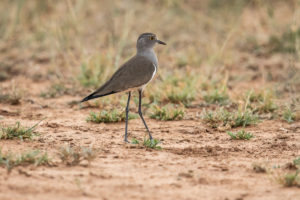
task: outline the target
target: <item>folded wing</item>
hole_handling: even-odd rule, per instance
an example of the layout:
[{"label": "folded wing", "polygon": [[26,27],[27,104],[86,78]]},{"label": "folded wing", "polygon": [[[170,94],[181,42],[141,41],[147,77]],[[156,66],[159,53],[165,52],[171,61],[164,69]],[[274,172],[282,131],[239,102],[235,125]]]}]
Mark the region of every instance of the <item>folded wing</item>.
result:
[{"label": "folded wing", "polygon": [[135,56],[128,61],[117,70],[109,80],[98,89],[94,92],[82,100],[82,102],[92,99],[112,94],[128,90],[134,88],[140,87],[149,82],[156,70],[154,65],[151,61],[146,58],[142,56]]}]

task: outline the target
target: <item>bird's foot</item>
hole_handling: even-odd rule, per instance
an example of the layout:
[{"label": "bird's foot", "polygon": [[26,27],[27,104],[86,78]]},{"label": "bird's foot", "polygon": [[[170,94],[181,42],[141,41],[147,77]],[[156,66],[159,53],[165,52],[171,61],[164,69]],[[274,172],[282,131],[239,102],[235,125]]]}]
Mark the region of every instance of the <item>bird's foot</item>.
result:
[{"label": "bird's foot", "polygon": [[150,135],[149,134],[149,138],[152,142],[153,141],[153,137]]}]

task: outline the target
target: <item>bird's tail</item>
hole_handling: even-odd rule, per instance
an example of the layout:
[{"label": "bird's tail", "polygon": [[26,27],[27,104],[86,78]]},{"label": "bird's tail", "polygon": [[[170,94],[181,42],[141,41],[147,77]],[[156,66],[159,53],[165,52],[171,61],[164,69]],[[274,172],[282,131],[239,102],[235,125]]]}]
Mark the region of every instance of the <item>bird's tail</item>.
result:
[{"label": "bird's tail", "polygon": [[89,95],[80,101],[81,102],[89,101],[89,100],[102,97],[105,96],[116,93],[116,92],[113,91],[105,94],[100,94],[97,92],[95,92]]}]

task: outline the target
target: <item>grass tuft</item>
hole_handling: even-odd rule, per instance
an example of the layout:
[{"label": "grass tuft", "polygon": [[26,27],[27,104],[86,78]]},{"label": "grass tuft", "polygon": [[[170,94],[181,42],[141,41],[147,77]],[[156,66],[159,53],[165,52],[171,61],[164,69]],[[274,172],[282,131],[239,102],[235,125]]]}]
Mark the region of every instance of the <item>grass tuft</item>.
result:
[{"label": "grass tuft", "polygon": [[12,87],[10,90],[10,92],[6,93],[5,93],[0,90],[0,103],[7,103],[13,105],[19,105],[21,103],[22,95],[20,91],[15,88],[17,87],[13,86]]},{"label": "grass tuft", "polygon": [[39,150],[35,150],[20,154],[20,155],[15,156],[11,153],[5,154],[4,155],[0,149],[0,166],[5,166],[8,172],[10,172],[14,167],[21,166],[36,165],[34,166],[46,165],[50,165],[50,160],[47,153],[40,154],[40,152]]},{"label": "grass tuft", "polygon": [[155,139],[149,140],[151,139],[144,139],[143,143],[143,147],[144,146],[147,148],[155,149],[160,150],[162,149],[162,147],[157,145],[161,143],[159,140]]},{"label": "grass tuft", "polygon": [[22,126],[21,126],[20,122],[16,122],[16,124],[12,126],[5,127],[1,127],[0,134],[0,139],[5,139],[5,140],[18,138],[22,140],[29,139],[31,140],[33,137],[38,135],[39,134],[35,132],[35,129],[41,121],[29,128],[26,128]]},{"label": "grass tuft", "polygon": [[[152,139],[152,140],[144,138],[142,145],[147,148],[161,150],[162,148],[162,147],[158,145],[162,142],[156,139]],[[131,144],[135,144],[139,145],[140,143],[140,141],[135,138],[134,137],[131,141]]]},{"label": "grass tuft", "polygon": [[220,91],[221,90],[216,89],[212,91],[205,94],[203,97],[206,102],[210,104],[214,104],[225,105],[229,103],[230,101],[228,94],[227,94],[225,89]]},{"label": "grass tuft", "polygon": [[296,119],[296,115],[293,110],[289,107],[286,107],[284,111],[282,116],[283,120],[284,120],[289,123],[291,123],[295,121]]},{"label": "grass tuft", "polygon": [[63,163],[68,166],[74,166],[79,164],[83,161],[87,161],[90,166],[91,161],[92,161],[96,158],[96,154],[95,150],[96,149],[83,147],[79,148],[73,148],[70,146],[64,146],[66,147],[62,147],[58,153],[58,155],[62,162]]},{"label": "grass tuft", "polygon": [[189,77],[184,78],[186,79],[175,80],[174,79],[172,84],[174,84],[172,88],[168,90],[166,90],[167,100],[172,103],[178,104],[182,104],[186,107],[189,107],[191,104],[194,99],[195,101],[196,90],[195,86],[192,84],[194,84],[193,80],[189,80]]},{"label": "grass tuft", "polygon": [[292,186],[300,187],[300,181],[299,170],[298,170],[295,172],[285,174],[281,177],[279,178],[279,182],[286,187],[294,187]]},{"label": "grass tuft", "polygon": [[103,84],[103,82],[109,78],[111,73],[115,70],[113,67],[109,67],[109,66],[113,66],[113,60],[108,53],[106,57],[103,53],[98,55],[94,55],[90,58],[81,64],[81,68],[80,66],[81,71],[78,77],[80,84],[86,87],[91,87],[95,88],[99,87],[99,85]]},{"label": "grass tuft", "polygon": [[219,109],[215,111],[207,111],[205,110],[202,114],[202,119],[207,123],[213,128],[225,127],[228,128],[243,127],[255,124],[258,122],[258,116],[254,114],[253,113],[252,111],[248,110],[244,111],[240,111],[230,112],[222,108]]},{"label": "grass tuft", "polygon": [[[163,79],[160,83],[155,85],[157,86],[149,87],[154,89],[150,90],[150,94],[149,99],[157,101],[161,103],[165,103],[182,104],[186,107],[189,107],[194,99],[195,101],[197,88],[196,78],[192,76],[189,72],[182,73],[181,71],[173,71],[172,74],[166,75],[168,76],[161,78]],[[182,75],[184,74],[185,76]]]},{"label": "grass tuft", "polygon": [[275,180],[281,184],[286,187],[300,187],[300,178],[299,174],[300,170],[300,157],[299,157],[295,159],[294,159],[292,163],[291,163],[293,166],[293,171],[287,173],[281,172],[275,174]]},{"label": "grass tuft", "polygon": [[139,141],[135,138],[133,138],[131,142],[131,144],[139,144]]},{"label": "grass tuft", "polygon": [[96,150],[92,148],[82,147],[81,149],[81,153],[83,160],[87,160],[89,165],[90,165],[92,161],[96,158]]},{"label": "grass tuft", "polygon": [[270,91],[264,91],[258,92],[256,93],[251,90],[251,91],[246,93],[247,108],[251,109],[253,112],[254,113],[260,113],[258,114],[267,113],[271,113],[277,110],[278,108],[279,107],[275,104],[274,99],[273,93]]},{"label": "grass tuft", "polygon": [[150,118],[164,121],[179,120],[183,119],[185,113],[183,109],[177,108],[176,109],[174,105],[163,106],[165,107],[159,107],[158,105],[154,105],[152,108],[152,113],[150,116]]},{"label": "grass tuft", "polygon": [[300,157],[297,158],[293,160],[293,164],[299,168],[300,170]]},{"label": "grass tuft", "polygon": [[195,95],[192,91],[191,93],[191,89],[180,89],[172,88],[170,92],[167,93],[167,99],[172,103],[180,104],[181,103],[187,107],[190,106],[191,102],[195,99]]},{"label": "grass tuft", "polygon": [[274,52],[291,53],[295,53],[297,49],[299,49],[300,48],[298,40],[299,40],[300,36],[300,28],[293,30],[291,29],[285,32],[280,36],[276,36],[274,35],[270,37],[268,45],[270,52]]},{"label": "grass tuft", "polygon": [[241,130],[235,133],[228,131],[227,134],[232,138],[230,139],[237,140],[249,140],[254,137],[253,136],[251,133],[250,133],[243,130]]}]

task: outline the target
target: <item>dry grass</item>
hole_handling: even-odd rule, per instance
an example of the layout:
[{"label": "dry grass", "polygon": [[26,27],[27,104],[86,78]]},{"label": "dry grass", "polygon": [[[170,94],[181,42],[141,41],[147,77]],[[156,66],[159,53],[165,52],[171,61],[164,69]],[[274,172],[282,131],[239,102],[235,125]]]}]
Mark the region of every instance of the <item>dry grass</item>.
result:
[{"label": "dry grass", "polygon": [[7,103],[13,105],[19,105],[21,102],[22,96],[22,92],[18,89],[17,88],[15,84],[13,82],[12,86],[4,91],[1,87],[0,90],[0,103]]},{"label": "dry grass", "polygon": [[82,163],[86,161],[90,165],[92,161],[96,158],[96,151],[94,148],[80,147],[72,147],[68,145],[68,146],[61,147],[59,151],[58,150],[58,155],[62,163],[68,166],[74,166]]},{"label": "dry grass", "polygon": [[[281,12],[285,13],[287,18],[296,18],[298,5],[295,1],[291,0],[284,4],[280,2],[243,0],[230,2],[209,0],[199,2],[191,1],[187,3],[176,0],[154,2],[150,1],[140,2],[124,2],[120,1],[113,3],[106,1],[101,2],[101,6],[97,1],[93,0],[88,3],[79,0],[73,1],[29,1],[16,0],[12,2],[2,1],[1,13],[3,17],[0,26],[0,36],[4,42],[0,44],[0,48],[8,50],[7,55],[13,54],[17,46],[19,59],[27,60],[32,58],[36,64],[41,63],[49,64],[48,72],[49,76],[56,76],[61,79],[77,77],[77,81],[84,87],[95,88],[105,81],[118,68],[120,64],[135,52],[135,40],[139,33],[151,30],[169,44],[163,48],[158,48],[160,61],[159,77],[154,86],[150,86],[146,96],[150,101],[180,103],[188,107],[193,101],[201,99],[201,90],[208,86],[212,89],[202,95],[204,100],[209,103],[228,104],[230,90],[221,89],[228,81],[222,74],[238,62],[241,51],[250,55],[254,48],[260,48],[262,52],[269,55],[275,51],[293,53],[294,62],[298,60],[299,50],[298,42],[299,34],[298,24],[291,20],[289,24],[284,20],[277,20]],[[68,93],[63,85],[56,84],[52,86],[47,93],[41,93],[45,97],[54,97]],[[254,108],[260,112],[271,112],[277,108],[266,95],[266,99]],[[249,11],[252,16],[259,16],[256,24],[249,23]],[[223,82],[222,87],[213,89],[210,86]],[[295,6],[294,13],[287,13],[290,5]],[[3,58],[3,63],[8,62],[10,56]],[[10,43],[11,48],[7,48],[6,41]],[[279,46],[283,46],[284,50],[278,50]],[[253,28],[258,33],[253,35]],[[167,9],[169,14],[164,14]],[[95,13],[101,13],[100,17]],[[227,14],[231,10],[231,15]],[[169,27],[164,29],[160,27]],[[281,10],[277,9],[282,6]],[[126,12],[129,8],[130,12]],[[156,15],[152,15],[155,11]]]}]

